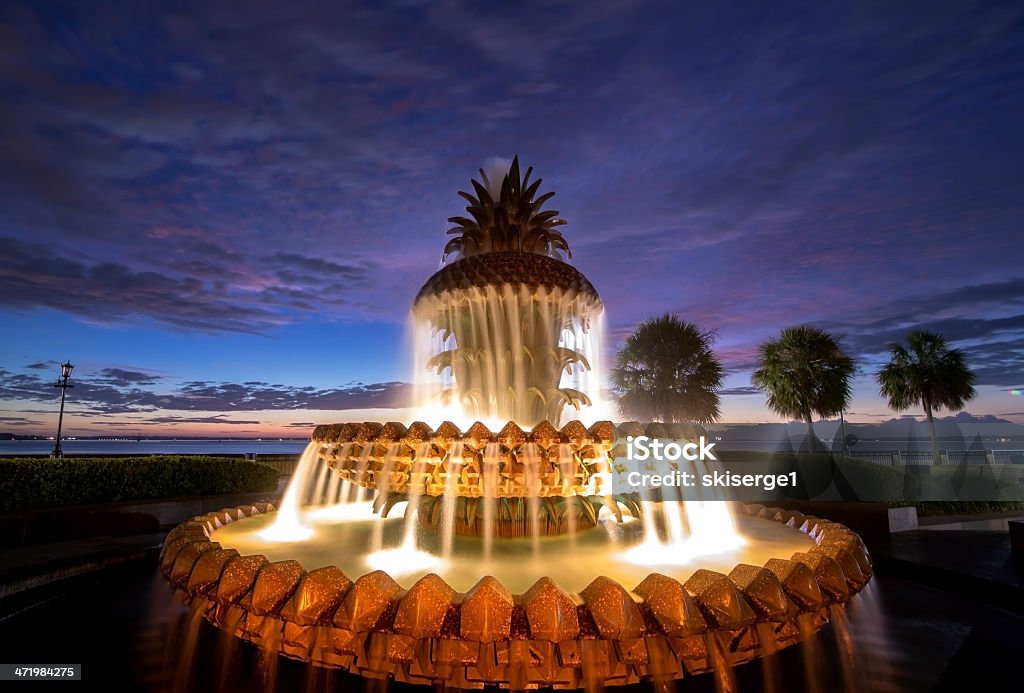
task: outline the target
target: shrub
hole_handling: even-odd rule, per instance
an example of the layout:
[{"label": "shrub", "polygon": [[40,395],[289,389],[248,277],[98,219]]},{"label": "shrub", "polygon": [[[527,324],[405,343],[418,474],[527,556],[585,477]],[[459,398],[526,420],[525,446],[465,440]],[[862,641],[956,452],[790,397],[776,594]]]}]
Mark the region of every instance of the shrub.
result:
[{"label": "shrub", "polygon": [[978,513],[996,513],[1024,511],[1024,502],[1006,501],[980,501],[956,502],[927,501],[914,504],[917,508],[919,515],[924,516],[973,514]]},{"label": "shrub", "polygon": [[763,502],[790,500],[837,500],[900,503],[915,503],[929,501],[958,502],[987,504],[1024,501],[1024,467],[1017,465],[918,465],[893,467],[855,458],[835,457],[829,454],[809,454],[785,452],[734,451],[719,451],[718,455],[724,467],[738,473],[785,474],[796,470],[797,487],[781,487],[772,492],[755,489],[733,490],[733,497],[740,500]]},{"label": "shrub", "polygon": [[179,456],[154,456],[125,458],[68,458],[60,459],[14,458],[0,460],[0,511],[23,510],[33,508],[229,493],[268,492],[275,490],[279,479],[278,471],[267,465],[238,458]]},{"label": "shrub", "polygon": [[726,469],[738,473],[786,474],[796,471],[797,487],[779,487],[772,491],[766,491],[755,488],[734,490],[732,496],[739,500],[765,502],[789,500],[833,500],[898,501],[905,497],[904,474],[899,470],[856,459],[835,457],[827,453],[806,454],[789,452],[720,451],[719,458]]}]

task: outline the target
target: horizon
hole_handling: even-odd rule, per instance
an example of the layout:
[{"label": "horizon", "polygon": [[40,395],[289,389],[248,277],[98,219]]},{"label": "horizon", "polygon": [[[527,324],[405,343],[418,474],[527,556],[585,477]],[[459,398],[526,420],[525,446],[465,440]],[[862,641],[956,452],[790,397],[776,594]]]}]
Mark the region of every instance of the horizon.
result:
[{"label": "horizon", "polygon": [[408,307],[441,258],[448,218],[462,213],[469,179],[496,157],[533,167],[563,218],[574,265],[593,282],[604,303],[609,331],[605,364],[641,320],[669,312],[716,333],[715,351],[726,370],[721,413],[735,424],[784,423],[749,384],[758,344],[790,325],[812,324],[836,334],[860,367],[846,421],[866,424],[899,417],[879,396],[873,377],[890,343],[915,328],[936,330],[965,353],[979,392],[964,411],[1024,425],[1024,279],[1020,274],[1024,135],[1014,114],[1024,112],[1024,7],[1016,3],[931,3],[924,7],[840,8],[793,2],[757,10],[609,3],[521,8],[406,4],[390,9],[322,7],[301,2],[154,10],[57,2],[45,10],[17,1],[0,9],[6,49],[0,61],[0,161],[0,318],[9,337],[0,342],[0,430],[46,436],[56,431],[59,363],[74,363],[62,434],[285,437],[318,424],[371,418],[410,422]]},{"label": "horizon", "polygon": [[[136,438],[151,439],[213,439],[236,440],[303,440],[309,438],[315,425],[310,425],[303,435],[296,430],[275,434],[266,434],[256,431],[243,432],[233,431],[222,433],[145,432],[141,430],[103,431],[84,431],[71,435],[62,435],[62,440],[74,438],[81,439],[100,438],[120,440],[128,440]],[[1024,425],[989,415],[975,416],[965,410],[953,415],[935,417],[935,424],[940,425],[970,426],[972,431],[995,436],[1024,435]],[[775,421],[738,422],[720,420],[703,427],[709,432],[744,427],[795,427],[801,435],[806,429],[805,422],[793,419],[781,420]],[[879,427],[899,423],[912,423],[924,426],[927,421],[925,417],[906,414],[879,421],[852,421],[845,418],[845,425],[853,427]],[[836,433],[831,428],[841,426],[841,418],[814,418],[815,431],[821,437]],[[30,436],[36,439],[51,440],[55,438],[52,432],[11,431],[0,428],[0,436],[7,435]],[[365,421],[383,422],[396,419],[373,415],[361,418],[341,418],[329,423],[361,423]],[[939,438],[948,437],[948,430],[938,430]],[[623,419],[615,418],[612,423],[621,424]],[[1006,431],[1006,427],[1014,427],[1010,433]],[[820,429],[827,429],[830,433],[821,433]],[[924,432],[919,438],[928,438]]]}]

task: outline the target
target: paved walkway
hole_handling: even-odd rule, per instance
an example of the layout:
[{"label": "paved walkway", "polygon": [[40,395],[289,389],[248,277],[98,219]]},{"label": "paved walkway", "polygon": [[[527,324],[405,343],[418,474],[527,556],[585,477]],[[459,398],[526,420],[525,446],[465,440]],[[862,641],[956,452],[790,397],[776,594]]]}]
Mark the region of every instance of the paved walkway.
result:
[{"label": "paved walkway", "polygon": [[149,534],[120,537],[96,537],[53,543],[33,545],[0,551],[0,600],[34,588],[52,584],[67,579],[84,575],[117,565],[145,559],[158,553],[167,532],[159,532]]},{"label": "paved walkway", "polygon": [[933,530],[933,529],[894,534],[886,538],[869,542],[869,548],[879,569],[902,578],[995,605],[1024,614],[1024,556],[1016,555],[1011,551],[1008,531]]}]

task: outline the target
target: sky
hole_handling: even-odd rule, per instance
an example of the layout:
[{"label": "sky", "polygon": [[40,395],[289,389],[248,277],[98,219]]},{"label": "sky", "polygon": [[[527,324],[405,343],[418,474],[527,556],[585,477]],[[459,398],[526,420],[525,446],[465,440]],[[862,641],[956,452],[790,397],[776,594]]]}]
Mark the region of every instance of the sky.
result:
[{"label": "sky", "polygon": [[717,334],[715,349],[728,374],[721,399],[724,422],[779,421],[749,384],[758,344],[788,325],[813,324],[834,332],[859,365],[849,417],[856,422],[891,418],[872,378],[890,343],[916,327],[937,330],[965,352],[979,391],[967,411],[1024,423],[1024,344],[1024,5],[1018,2],[692,3],[631,1],[489,3],[413,0],[390,2],[12,2],[0,4],[0,417],[0,431],[53,434],[60,391],[53,387],[62,360],[74,362],[64,434],[306,435],[313,423],[406,417],[411,371],[406,320],[415,291],[439,266],[448,217],[464,213],[457,193],[488,159],[518,156],[553,190],[575,266],[588,276],[604,300],[612,353],[643,318],[670,312]]}]

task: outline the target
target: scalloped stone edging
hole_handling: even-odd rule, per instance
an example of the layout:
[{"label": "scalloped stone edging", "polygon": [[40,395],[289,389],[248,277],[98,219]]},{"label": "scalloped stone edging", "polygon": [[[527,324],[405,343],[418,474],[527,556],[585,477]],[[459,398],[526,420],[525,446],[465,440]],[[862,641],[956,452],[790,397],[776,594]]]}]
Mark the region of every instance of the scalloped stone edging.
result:
[{"label": "scalloped stone edging", "polygon": [[792,511],[755,505],[742,506],[743,513],[787,524],[814,538],[815,546],[788,559],[772,558],[762,566],[738,564],[728,575],[700,568],[684,582],[653,572],[631,591],[601,575],[576,595],[565,592],[551,579],[543,576],[523,594],[513,595],[496,579],[485,575],[465,594],[456,592],[438,574],[427,574],[406,590],[382,570],[352,579],[334,565],[307,572],[294,559],[272,563],[263,555],[242,555],[210,539],[218,528],[245,517],[273,511],[272,505],[260,502],[194,517],[169,532],[160,555],[160,569],[187,604],[216,626],[254,644],[318,666],[341,668],[367,678],[389,678],[417,685],[445,681],[459,688],[548,686],[567,690],[593,684],[624,685],[647,679],[668,680],[734,666],[795,643],[824,626],[872,576],[872,561],[861,538],[843,525]]}]

